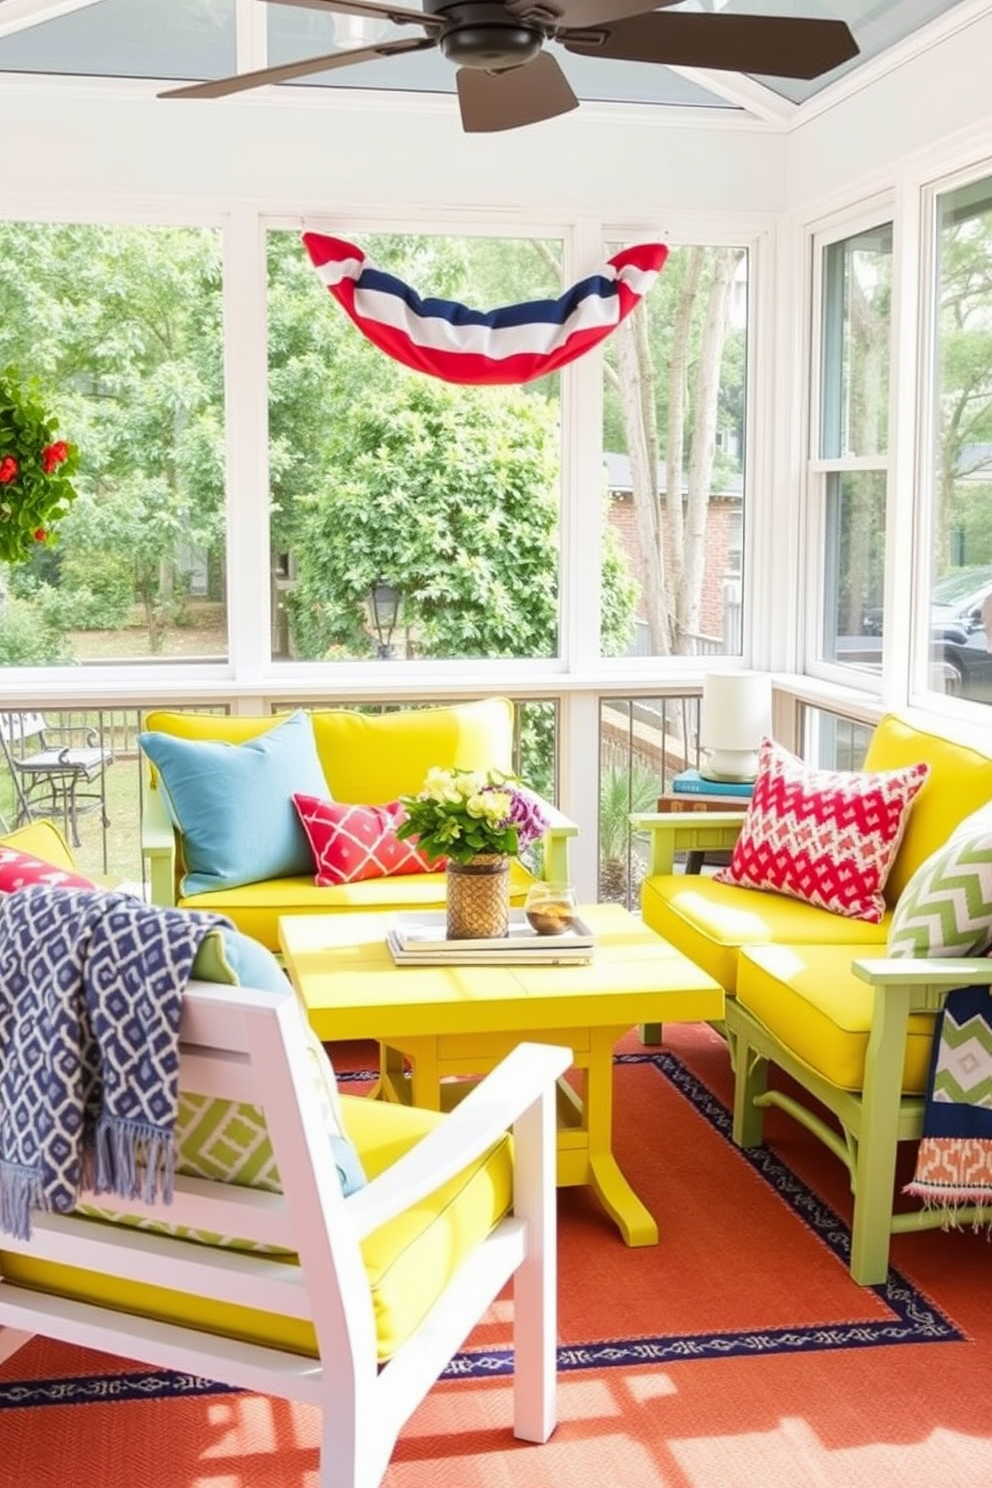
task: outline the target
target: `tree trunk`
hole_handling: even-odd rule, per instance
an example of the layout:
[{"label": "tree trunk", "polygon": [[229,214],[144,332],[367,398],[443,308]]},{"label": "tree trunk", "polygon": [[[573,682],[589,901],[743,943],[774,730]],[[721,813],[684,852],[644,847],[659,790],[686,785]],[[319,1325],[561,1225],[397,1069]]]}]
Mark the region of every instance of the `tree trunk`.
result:
[{"label": "tree trunk", "polygon": [[668,373],[668,412],[666,442],[666,521],[674,582],[668,605],[673,631],[676,608],[676,596],[681,584],[684,532],[683,487],[684,453],[688,395],[688,373],[693,312],[700,285],[705,256],[703,248],[688,249],[686,273],[674,319],[672,349]]},{"label": "tree trunk", "polygon": [[668,655],[671,650],[666,580],[659,522],[657,439],[653,410],[654,386],[652,378],[645,381],[643,360],[638,351],[636,321],[645,314],[642,306],[638,306],[616,331],[620,397],[630,461],[633,505],[642,564],[642,599],[648,624],[652,655]]},{"label": "tree trunk", "polygon": [[740,259],[740,249],[724,248],[715,252],[699,357],[693,429],[680,568],[676,596],[675,645],[679,654],[686,654],[689,639],[698,634],[705,561],[705,544],[714,459],[721,365],[734,274]]}]

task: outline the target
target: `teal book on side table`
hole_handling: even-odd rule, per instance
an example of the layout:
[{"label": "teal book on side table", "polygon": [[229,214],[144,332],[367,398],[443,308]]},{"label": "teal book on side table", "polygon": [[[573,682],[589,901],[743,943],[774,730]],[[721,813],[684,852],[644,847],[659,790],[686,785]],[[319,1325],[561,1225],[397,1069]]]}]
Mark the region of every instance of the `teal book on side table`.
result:
[{"label": "teal book on side table", "polygon": [[[671,812],[746,810],[753,792],[753,782],[720,782],[706,780],[697,769],[689,769],[673,777],[668,790],[657,799],[657,811]],[[686,854],[685,873],[696,874],[702,871],[706,854],[693,851]],[[713,865],[721,865],[729,860],[726,853],[710,854]]]},{"label": "teal book on side table", "polygon": [[750,799],[753,792],[753,781],[741,782],[709,780],[696,769],[688,769],[673,777],[670,790],[679,795],[694,795],[743,799]]}]

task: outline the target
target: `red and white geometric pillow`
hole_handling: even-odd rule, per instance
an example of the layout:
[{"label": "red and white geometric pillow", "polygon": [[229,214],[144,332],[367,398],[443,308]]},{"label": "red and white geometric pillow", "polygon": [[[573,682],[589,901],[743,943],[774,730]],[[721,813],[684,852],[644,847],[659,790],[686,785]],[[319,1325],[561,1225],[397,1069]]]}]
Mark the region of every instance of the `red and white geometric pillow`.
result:
[{"label": "red and white geometric pillow", "polygon": [[10,847],[2,846],[0,850],[0,893],[10,893],[30,885],[40,884],[52,887],[94,889],[98,886],[91,880],[71,870],[61,868]]},{"label": "red and white geometric pillow", "polygon": [[410,875],[443,870],[444,860],[430,863],[411,840],[398,840],[394,832],[405,818],[405,812],[398,801],[376,806],[337,803],[295,793],[293,800],[312,849],[317,870],[315,881],[317,886],[332,886],[380,877]]},{"label": "red and white geometric pillow", "polygon": [[769,738],[762,741],[754,790],[730,864],[713,875],[721,882],[784,894],[844,916],[879,924],[885,912],[883,890],[905,828],[911,806],[930,769],[926,763],[880,772],[813,769]]}]

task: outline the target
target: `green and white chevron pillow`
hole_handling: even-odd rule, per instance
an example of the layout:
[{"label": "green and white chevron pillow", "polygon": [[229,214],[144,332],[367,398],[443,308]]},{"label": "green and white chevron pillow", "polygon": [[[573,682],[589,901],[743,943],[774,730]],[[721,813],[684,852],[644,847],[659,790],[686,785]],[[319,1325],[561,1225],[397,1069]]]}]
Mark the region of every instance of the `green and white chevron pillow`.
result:
[{"label": "green and white chevron pillow", "polygon": [[922,863],[904,889],[894,909],[888,939],[887,954],[892,957],[935,958],[986,954],[992,946],[992,804],[984,806],[958,824],[945,844]]}]

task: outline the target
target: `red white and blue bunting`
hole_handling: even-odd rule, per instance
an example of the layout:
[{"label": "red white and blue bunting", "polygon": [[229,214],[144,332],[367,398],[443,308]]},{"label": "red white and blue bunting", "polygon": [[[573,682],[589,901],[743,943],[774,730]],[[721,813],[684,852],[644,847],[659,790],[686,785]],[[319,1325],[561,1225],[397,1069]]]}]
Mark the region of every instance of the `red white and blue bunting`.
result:
[{"label": "red white and blue bunting", "polygon": [[596,273],[579,281],[556,300],[544,299],[482,313],[452,301],[422,297],[393,275],[374,267],[359,247],[339,239],[308,231],[302,240],[319,277],[353,322],[379,348],[414,370],[457,384],[521,384],[549,374],[586,352],[610,334],[647,293],[669,255],[664,244],[642,244],[618,252]]}]

